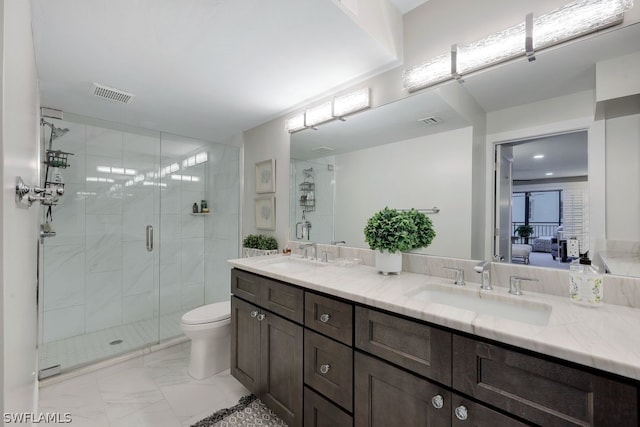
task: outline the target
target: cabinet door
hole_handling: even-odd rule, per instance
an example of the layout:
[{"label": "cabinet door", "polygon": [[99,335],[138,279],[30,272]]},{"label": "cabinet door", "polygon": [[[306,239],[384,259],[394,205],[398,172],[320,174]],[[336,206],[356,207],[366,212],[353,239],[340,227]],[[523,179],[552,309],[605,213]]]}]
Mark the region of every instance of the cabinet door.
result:
[{"label": "cabinet door", "polygon": [[302,289],[272,280],[268,278],[262,278],[261,291],[261,301],[260,305],[266,309],[275,313],[285,318],[296,322],[302,324],[304,319],[304,292]]},{"label": "cabinet door", "polygon": [[451,333],[416,322],[361,307],[356,307],[356,331],[355,335],[356,347],[431,379],[447,385],[451,385]]},{"label": "cabinet door", "polygon": [[406,427],[443,426],[451,426],[451,395],[447,390],[424,379],[388,364],[358,352],[355,352],[355,404],[354,416],[355,426],[379,427],[398,426]]},{"label": "cabinet door", "polygon": [[255,306],[233,296],[231,300],[231,374],[249,390],[254,394],[259,395],[260,388],[260,323],[257,319],[260,310]]},{"label": "cabinet door", "polygon": [[304,388],[304,427],[353,427],[353,422],[352,416],[345,412],[328,400],[306,387]]},{"label": "cabinet door", "polygon": [[330,337],[351,347],[353,340],[353,305],[348,303],[339,301],[309,292],[305,292],[305,326]]},{"label": "cabinet door", "polygon": [[271,409],[290,427],[302,426],[303,416],[303,328],[272,313],[265,313],[265,317],[259,322],[261,326],[260,337],[261,347],[259,355],[261,362],[261,379],[262,391],[259,396],[264,403]]},{"label": "cabinet door", "polygon": [[261,277],[251,273],[236,269],[231,269],[231,293],[247,301],[257,304],[260,302]]},{"label": "cabinet door", "polygon": [[500,413],[468,399],[466,399],[454,393],[452,397],[451,413],[452,427],[483,427],[488,426],[511,427],[524,427],[528,425],[520,422],[506,415]]},{"label": "cabinet door", "polygon": [[353,388],[353,350],[349,347],[306,329],[304,333],[304,379],[305,383],[347,410],[352,412]]},{"label": "cabinet door", "polygon": [[638,426],[638,392],[637,387],[530,355],[468,338],[454,335],[453,342],[454,389],[536,424],[549,426]]}]

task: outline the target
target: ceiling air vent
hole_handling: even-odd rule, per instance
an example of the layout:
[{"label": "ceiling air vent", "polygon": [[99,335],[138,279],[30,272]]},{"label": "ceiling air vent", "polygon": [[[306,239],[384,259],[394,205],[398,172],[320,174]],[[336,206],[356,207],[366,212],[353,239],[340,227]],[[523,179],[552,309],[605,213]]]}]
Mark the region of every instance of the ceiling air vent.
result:
[{"label": "ceiling air vent", "polygon": [[132,100],[135,95],[124,91],[106,86],[94,82],[92,90],[90,93],[96,96],[101,98],[106,99],[117,102],[128,104]]},{"label": "ceiling air vent", "polygon": [[336,150],[335,149],[331,147],[325,146],[320,146],[312,149],[313,152],[324,154],[327,154],[332,152]]},{"label": "ceiling air vent", "polygon": [[443,120],[434,116],[430,116],[430,117],[423,118],[418,120],[420,122],[422,122],[429,126],[440,124],[442,121]]}]

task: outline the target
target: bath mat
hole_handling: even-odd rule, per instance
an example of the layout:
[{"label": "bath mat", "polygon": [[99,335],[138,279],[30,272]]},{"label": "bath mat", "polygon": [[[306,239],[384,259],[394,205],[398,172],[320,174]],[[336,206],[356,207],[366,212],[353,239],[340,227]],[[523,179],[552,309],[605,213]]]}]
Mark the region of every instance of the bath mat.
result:
[{"label": "bath mat", "polygon": [[254,395],[249,395],[241,398],[238,404],[232,407],[223,409],[216,412],[210,416],[192,425],[191,427],[255,427],[259,426],[268,427],[287,427],[287,425],[281,420]]}]

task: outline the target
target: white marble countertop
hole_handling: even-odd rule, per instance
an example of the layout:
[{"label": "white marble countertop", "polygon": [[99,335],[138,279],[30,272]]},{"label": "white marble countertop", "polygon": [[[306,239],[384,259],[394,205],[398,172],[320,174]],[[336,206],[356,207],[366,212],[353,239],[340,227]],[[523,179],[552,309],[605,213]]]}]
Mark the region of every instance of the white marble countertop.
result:
[{"label": "white marble countertop", "polygon": [[[597,308],[579,306],[562,297],[525,291],[523,296],[515,296],[508,293],[508,289],[494,286],[494,291],[481,291],[478,283],[468,282],[464,288],[455,286],[450,279],[406,272],[396,275],[385,276],[378,273],[375,268],[361,265],[348,268],[331,263],[327,265],[315,265],[309,264],[299,268],[284,268],[276,260],[287,257],[281,255],[229,260],[230,266],[294,284],[307,289],[321,292],[450,328],[523,348],[638,380],[640,380],[640,334],[636,331],[640,325],[640,309],[607,304]],[[503,300],[505,304],[516,305],[523,307],[545,307],[550,313],[547,323],[541,326],[472,311],[452,306],[430,302],[414,297],[417,291],[435,289],[441,292],[462,293],[490,300]]]},{"label": "white marble countertop", "polygon": [[608,272],[619,275],[640,277],[640,254],[627,252],[609,251],[600,251],[598,253],[602,260]]}]

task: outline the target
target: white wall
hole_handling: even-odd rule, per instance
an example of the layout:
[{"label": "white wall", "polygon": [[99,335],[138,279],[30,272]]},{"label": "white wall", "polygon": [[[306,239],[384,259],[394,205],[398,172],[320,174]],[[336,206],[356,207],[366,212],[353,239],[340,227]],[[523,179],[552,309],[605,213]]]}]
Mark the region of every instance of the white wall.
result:
[{"label": "white wall", "polygon": [[3,364],[2,368],[3,412],[32,412],[37,402],[33,400],[37,392],[35,375],[36,369],[37,316],[36,307],[36,253],[38,245],[37,216],[40,210],[35,206],[28,210],[17,207],[14,201],[16,176],[22,176],[27,184],[33,185],[38,182],[39,144],[39,102],[36,67],[31,29],[30,2],[21,0],[5,0],[1,2],[3,17],[3,46],[2,131],[3,199],[1,212],[3,256],[2,283],[2,302],[0,324],[2,330]]},{"label": "white wall", "polygon": [[432,243],[424,252],[453,257],[471,258],[472,184],[472,127],[407,140],[336,156],[335,234],[336,240],[345,240],[349,246],[368,247],[364,240],[363,232],[367,219],[375,212],[387,206],[397,209],[427,209],[436,206],[441,209],[441,213],[429,215],[434,225],[436,237]]},{"label": "white wall", "polygon": [[640,170],[638,166],[640,162],[640,114],[613,119],[606,120],[606,185],[607,189],[606,198],[606,239],[611,240],[640,241]]}]

